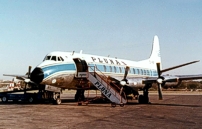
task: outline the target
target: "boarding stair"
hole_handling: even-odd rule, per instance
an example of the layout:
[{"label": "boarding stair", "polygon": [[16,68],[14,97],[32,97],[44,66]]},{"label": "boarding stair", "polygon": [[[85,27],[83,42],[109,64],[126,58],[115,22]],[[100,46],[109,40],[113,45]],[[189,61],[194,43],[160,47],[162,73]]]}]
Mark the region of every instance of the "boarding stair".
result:
[{"label": "boarding stair", "polygon": [[101,91],[101,93],[111,101],[113,105],[120,104],[118,105],[122,106],[127,103],[126,95],[125,94],[121,85],[121,87],[117,85],[110,79],[106,76],[99,70],[94,66],[89,66],[88,71],[89,72],[78,72],[78,77],[81,78],[87,78],[97,89]]}]

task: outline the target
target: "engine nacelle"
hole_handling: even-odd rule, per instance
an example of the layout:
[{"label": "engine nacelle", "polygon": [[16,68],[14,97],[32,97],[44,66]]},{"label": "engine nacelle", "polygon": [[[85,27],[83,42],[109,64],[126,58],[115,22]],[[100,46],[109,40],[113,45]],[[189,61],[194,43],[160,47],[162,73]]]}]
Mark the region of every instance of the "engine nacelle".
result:
[{"label": "engine nacelle", "polygon": [[142,79],[128,79],[128,84],[126,85],[133,87],[144,87],[145,85],[144,83],[143,85]]},{"label": "engine nacelle", "polygon": [[166,89],[169,88],[176,88],[183,82],[180,80],[177,82],[166,82],[166,83],[161,86]]},{"label": "engine nacelle", "polygon": [[126,85],[126,81],[120,81],[120,83],[122,86]]}]

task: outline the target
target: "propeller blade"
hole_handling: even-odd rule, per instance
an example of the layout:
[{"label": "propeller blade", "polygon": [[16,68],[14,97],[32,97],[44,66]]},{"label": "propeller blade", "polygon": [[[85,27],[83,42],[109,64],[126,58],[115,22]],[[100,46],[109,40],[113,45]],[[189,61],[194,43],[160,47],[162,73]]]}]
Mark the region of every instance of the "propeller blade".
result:
[{"label": "propeller blade", "polygon": [[125,72],[123,80],[126,80],[126,78],[128,74],[128,72],[130,68],[127,66],[126,65]]},{"label": "propeller blade", "polygon": [[159,100],[162,100],[163,99],[162,94],[162,90],[161,85],[163,81],[163,79],[161,77],[161,72],[160,63],[156,63],[158,76],[157,82],[158,86],[158,90]]},{"label": "propeller blade", "polygon": [[159,78],[161,74],[160,66],[160,63],[156,63],[158,76]]},{"label": "propeller blade", "polygon": [[28,71],[28,78],[30,78],[31,70],[31,68],[33,67],[29,66]]},{"label": "propeller blade", "polygon": [[158,84],[158,90],[159,100],[162,100],[163,99],[162,94],[161,84],[159,82]]}]

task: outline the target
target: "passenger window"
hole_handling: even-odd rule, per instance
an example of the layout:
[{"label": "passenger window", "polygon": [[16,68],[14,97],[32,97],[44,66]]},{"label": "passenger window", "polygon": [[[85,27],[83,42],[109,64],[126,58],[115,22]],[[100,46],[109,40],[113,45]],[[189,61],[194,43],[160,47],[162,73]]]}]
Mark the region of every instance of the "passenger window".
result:
[{"label": "passenger window", "polygon": [[98,70],[98,66],[96,64],[95,66],[95,71],[97,71]]},{"label": "passenger window", "polygon": [[45,60],[50,60],[51,56],[46,56]]},{"label": "passenger window", "polygon": [[122,67],[122,73],[125,73],[125,69],[126,68]]},{"label": "passenger window", "polygon": [[119,67],[120,73],[122,73],[122,71],[121,67]]},{"label": "passenger window", "polygon": [[103,72],[104,70],[104,69],[103,65],[96,65],[96,69],[98,70],[95,71],[99,71]]},{"label": "passenger window", "polygon": [[51,60],[57,61],[56,60],[56,56],[52,56]]},{"label": "passenger window", "polygon": [[104,72],[106,72],[106,66],[104,64],[103,68],[104,66]]},{"label": "passenger window", "polygon": [[140,69],[140,74],[143,75],[143,71],[144,70]]},{"label": "passenger window", "polygon": [[154,76],[158,76],[156,69],[155,71],[154,69]]},{"label": "passenger window", "polygon": [[109,66],[106,66],[106,72],[110,72],[110,70]]},{"label": "passenger window", "polygon": [[130,67],[129,69],[129,73],[132,73]]},{"label": "passenger window", "polygon": [[136,72],[134,68],[133,69],[133,73],[136,74]]},{"label": "passenger window", "polygon": [[146,70],[144,70],[144,75],[148,75],[146,73]]},{"label": "passenger window", "polygon": [[104,68],[103,65],[99,65],[99,70],[102,72],[104,72]]},{"label": "passenger window", "polygon": [[137,74],[140,74],[140,72],[138,68],[137,70]]},{"label": "passenger window", "polygon": [[147,71],[147,75],[150,75],[150,71],[148,69]]},{"label": "passenger window", "polygon": [[60,57],[57,57],[59,62],[60,61],[61,61]]},{"label": "passenger window", "polygon": [[116,67],[116,72],[119,73],[120,73],[120,71],[119,67]]},{"label": "passenger window", "polygon": [[110,65],[110,72],[112,72],[112,67]]},{"label": "passenger window", "polygon": [[152,70],[150,70],[150,76],[152,76]]}]

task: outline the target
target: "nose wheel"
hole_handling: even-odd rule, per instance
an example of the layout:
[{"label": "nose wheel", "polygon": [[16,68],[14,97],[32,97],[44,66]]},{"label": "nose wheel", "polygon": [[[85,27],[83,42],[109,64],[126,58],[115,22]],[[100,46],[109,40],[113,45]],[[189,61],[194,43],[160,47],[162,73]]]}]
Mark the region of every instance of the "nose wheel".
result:
[{"label": "nose wheel", "polygon": [[60,93],[54,93],[53,100],[53,104],[58,105],[60,105],[61,104]]}]

